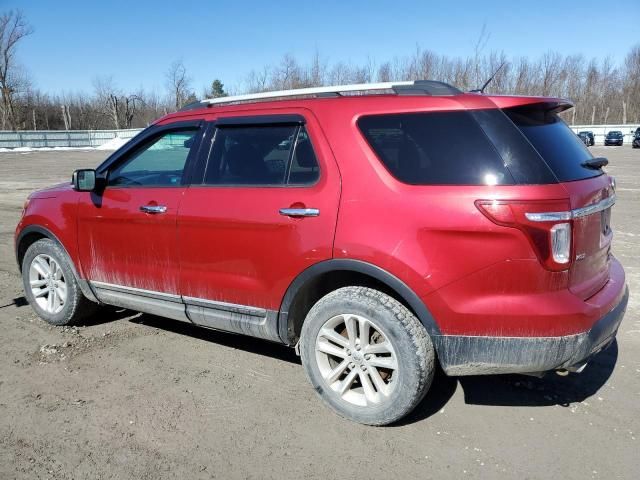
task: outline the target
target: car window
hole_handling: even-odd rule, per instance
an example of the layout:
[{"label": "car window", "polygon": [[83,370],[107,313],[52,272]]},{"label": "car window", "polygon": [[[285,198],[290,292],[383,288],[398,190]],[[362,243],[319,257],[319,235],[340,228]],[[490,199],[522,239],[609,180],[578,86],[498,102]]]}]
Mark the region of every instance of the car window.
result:
[{"label": "car window", "polygon": [[480,126],[468,111],[456,111],[454,112],[410,113],[369,116],[358,119],[358,126],[376,154],[391,173],[402,182],[415,185],[454,185],[515,184],[514,180],[498,152]]},{"label": "car window", "polygon": [[209,159],[205,175],[205,184],[214,185],[238,185],[275,186],[289,184],[303,184],[314,183],[318,176],[318,164],[309,138],[304,128],[296,125],[261,125],[259,126],[223,126],[218,128],[215,135],[213,150]]},{"label": "car window", "polygon": [[582,141],[576,137],[563,120],[554,112],[535,106],[530,106],[504,109],[505,113],[524,135],[544,160],[560,182],[579,180],[593,177],[602,174],[602,170],[587,168],[582,164],[593,157]]},{"label": "car window", "polygon": [[303,125],[299,130],[293,153],[289,171],[287,184],[292,185],[307,185],[315,183],[319,177],[319,168],[316,156],[309,136]]},{"label": "car window", "polygon": [[135,151],[122,163],[108,173],[108,186],[177,186],[181,184],[184,168],[198,128],[194,128],[177,131],[172,131],[164,133]]}]

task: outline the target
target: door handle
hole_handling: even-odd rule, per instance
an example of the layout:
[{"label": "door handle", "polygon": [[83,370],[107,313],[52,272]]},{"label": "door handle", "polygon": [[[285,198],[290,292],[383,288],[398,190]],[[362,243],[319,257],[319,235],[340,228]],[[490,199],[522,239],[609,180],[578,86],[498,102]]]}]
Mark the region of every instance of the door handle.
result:
[{"label": "door handle", "polygon": [[145,212],[143,213],[156,214],[164,213],[167,211],[167,207],[162,205],[143,205],[145,206],[140,206],[140,211]]},{"label": "door handle", "polygon": [[319,209],[311,208],[283,208],[279,210],[280,215],[292,217],[317,217],[320,213]]}]

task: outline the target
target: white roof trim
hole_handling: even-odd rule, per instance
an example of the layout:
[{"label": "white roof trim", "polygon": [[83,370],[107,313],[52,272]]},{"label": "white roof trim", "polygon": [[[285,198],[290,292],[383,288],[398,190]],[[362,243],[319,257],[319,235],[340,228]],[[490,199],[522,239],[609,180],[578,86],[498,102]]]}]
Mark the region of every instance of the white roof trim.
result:
[{"label": "white roof trim", "polygon": [[330,94],[339,94],[347,92],[351,92],[379,90],[391,90],[394,86],[409,85],[414,85],[414,81],[403,81],[399,82],[387,82],[379,83],[359,84],[306,88],[265,92],[241,95],[215,98],[202,100],[202,103],[206,103],[212,105],[239,102],[246,102],[265,99],[311,95]]}]

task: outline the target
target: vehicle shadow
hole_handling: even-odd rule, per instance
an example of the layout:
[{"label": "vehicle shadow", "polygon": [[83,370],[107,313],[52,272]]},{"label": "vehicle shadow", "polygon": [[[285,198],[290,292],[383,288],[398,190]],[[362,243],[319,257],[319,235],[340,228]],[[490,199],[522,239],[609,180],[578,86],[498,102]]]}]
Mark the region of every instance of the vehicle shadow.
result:
[{"label": "vehicle shadow", "polygon": [[455,393],[458,385],[457,378],[447,376],[442,369],[438,365],[430,388],[425,397],[411,413],[399,421],[391,425],[393,427],[398,426],[402,426],[418,422],[426,419],[438,412],[444,407]]},{"label": "vehicle shadow", "polygon": [[141,315],[140,313],[117,307],[107,306],[103,305],[93,314],[81,320],[75,325],[81,327],[90,327],[112,322],[130,317],[135,317]]},{"label": "vehicle shadow", "polygon": [[28,306],[28,302],[24,296],[20,296],[22,297],[17,297],[13,299],[10,303],[0,305],[0,308],[5,308],[13,306],[18,307]]},{"label": "vehicle shadow", "polygon": [[546,374],[541,378],[519,375],[507,375],[464,377],[458,379],[464,391],[465,403],[477,405],[510,406],[549,406],[558,405],[567,407],[574,403],[581,402],[597,393],[610,377],[614,369],[618,356],[618,346],[615,340],[609,347],[595,356],[587,365],[581,373],[570,373],[566,376],[560,376],[552,372]]},{"label": "vehicle shadow", "polygon": [[300,359],[295,353],[294,349],[281,344],[276,343],[243,335],[224,332],[206,328],[191,324],[167,319],[152,315],[142,314],[129,320],[134,323],[160,329],[179,334],[248,352],[266,356],[291,363],[300,364]]},{"label": "vehicle shadow", "polygon": [[609,347],[595,356],[581,373],[570,373],[566,376],[560,376],[553,372],[546,373],[542,378],[517,374],[458,377],[447,377],[440,368],[436,374],[430,390],[424,399],[408,417],[393,425],[400,426],[420,421],[428,418],[442,409],[454,394],[459,384],[462,388],[466,404],[493,406],[530,407],[560,406],[568,407],[572,404],[582,402],[597,393],[611,376],[618,358],[618,346],[616,340]]}]

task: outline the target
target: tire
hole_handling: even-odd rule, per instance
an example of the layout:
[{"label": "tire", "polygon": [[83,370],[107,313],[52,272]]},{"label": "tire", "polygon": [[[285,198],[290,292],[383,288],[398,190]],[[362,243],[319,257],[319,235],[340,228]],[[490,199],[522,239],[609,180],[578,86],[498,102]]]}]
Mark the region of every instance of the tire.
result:
[{"label": "tire", "polygon": [[68,325],[85,318],[95,312],[97,305],[86,298],[81,291],[66,253],[59,244],[50,239],[42,239],[33,243],[26,251],[22,264],[22,277],[26,298],[38,316],[50,324],[58,326]]},{"label": "tire", "polygon": [[[380,291],[363,287],[345,287],[331,292],[321,299],[311,308],[303,324],[299,346],[302,361],[307,377],[324,403],[341,416],[359,423],[378,426],[392,423],[409,414],[424,397],[432,382],[435,369],[435,355],[433,345],[423,325],[404,305]],[[338,392],[345,387],[344,395]]]}]

